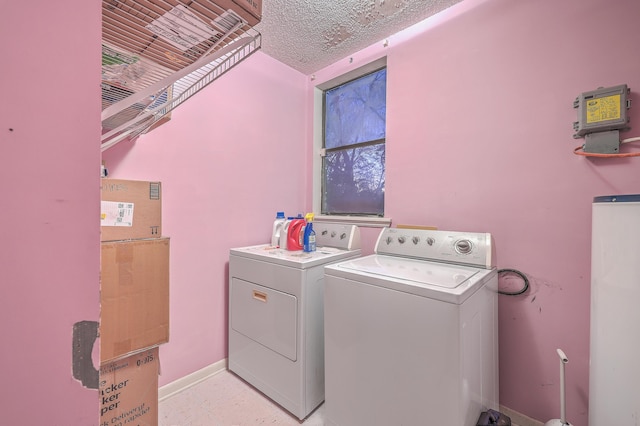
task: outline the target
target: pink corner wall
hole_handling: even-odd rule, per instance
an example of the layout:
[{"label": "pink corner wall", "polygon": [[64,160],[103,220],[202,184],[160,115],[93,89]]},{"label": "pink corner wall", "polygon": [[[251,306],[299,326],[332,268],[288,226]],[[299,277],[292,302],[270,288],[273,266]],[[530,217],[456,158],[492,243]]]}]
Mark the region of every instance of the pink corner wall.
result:
[{"label": "pink corner wall", "polygon": [[0,229],[0,334],[2,341],[0,352],[0,423],[4,425],[97,425],[99,421],[98,392],[85,387],[72,376],[72,336],[74,324],[81,321],[99,321],[99,278],[100,62],[100,2],[85,0],[6,2],[0,14],[1,65],[0,70],[0,215],[2,222]]},{"label": "pink corner wall", "polygon": [[[628,83],[635,98],[640,92],[640,59],[633,55],[640,40],[635,21],[640,5],[633,1],[582,0],[519,2],[504,0],[468,0],[389,39],[388,48],[378,43],[307,77],[258,52],[174,112],[172,120],[134,143],[123,143],[102,154],[113,177],[163,181],[163,233],[172,238],[171,267],[171,342],[161,348],[162,386],[226,357],[228,248],[267,242],[275,210],[296,213],[311,206],[312,104],[314,86],[387,54],[388,70],[388,127],[386,209],[393,222],[432,225],[447,229],[491,232],[496,240],[498,268],[515,268],[529,275],[531,290],[521,297],[500,296],[500,398],[503,405],[544,422],[559,415],[558,363],[555,348],[562,348],[571,359],[567,367],[567,412],[572,425],[586,426],[588,413],[589,315],[591,200],[596,195],[640,192],[639,159],[590,160],[571,153],[582,141],[572,139],[573,101],[579,93],[600,87]],[[630,110],[632,130],[623,137],[640,135],[640,108]],[[376,230],[367,229],[365,252],[371,251]]]},{"label": "pink corner wall", "polygon": [[[626,83],[632,88],[632,98],[640,98],[640,59],[635,54],[640,38],[637,22],[640,3],[632,1],[583,0],[520,2],[505,0],[467,0],[442,14],[390,38],[387,49],[380,43],[335,64],[315,74],[314,86],[386,54],[388,62],[386,211],[395,223],[429,224],[445,229],[491,232],[496,240],[498,268],[515,268],[529,275],[531,290],[519,297],[500,296],[500,403],[543,422],[559,416],[559,366],[555,348],[563,348],[570,360],[567,366],[567,416],[574,426],[587,426],[588,410],[591,202],[596,195],[640,192],[640,159],[586,159],[571,152],[584,141],[571,138],[576,114],[571,103],[581,92]],[[623,137],[640,136],[640,107],[630,109],[632,131],[623,133]]]},{"label": "pink corner wall", "polygon": [[227,357],[227,318],[228,260],[229,248],[264,243],[270,240],[271,227],[277,211],[284,211],[289,215],[303,211],[306,144],[304,139],[305,77],[262,53],[257,52],[175,110],[170,121],[132,143],[123,142],[103,153],[111,177],[161,181],[163,193],[163,235],[171,237],[170,284],[170,342],[160,348],[162,368],[160,386],[169,383]]}]

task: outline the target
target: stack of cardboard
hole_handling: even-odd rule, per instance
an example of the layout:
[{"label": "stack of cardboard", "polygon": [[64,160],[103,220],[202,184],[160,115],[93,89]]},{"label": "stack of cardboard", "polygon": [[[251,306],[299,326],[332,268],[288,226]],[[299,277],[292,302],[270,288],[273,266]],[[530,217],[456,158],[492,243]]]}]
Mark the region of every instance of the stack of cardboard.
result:
[{"label": "stack of cardboard", "polygon": [[100,425],[132,424],[143,425],[157,425],[158,381],[158,346],[169,341],[169,238],[162,237],[161,218],[161,183],[114,179],[102,179],[101,226],[101,307],[100,330],[100,374],[99,391],[101,402]]}]

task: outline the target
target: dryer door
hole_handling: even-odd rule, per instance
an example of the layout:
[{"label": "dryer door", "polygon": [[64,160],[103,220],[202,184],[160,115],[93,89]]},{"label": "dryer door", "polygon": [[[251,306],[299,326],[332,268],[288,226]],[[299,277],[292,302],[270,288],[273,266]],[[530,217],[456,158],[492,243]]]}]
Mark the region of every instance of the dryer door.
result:
[{"label": "dryer door", "polygon": [[297,360],[296,346],[297,298],[293,295],[255,284],[232,276],[230,292],[230,319],[232,329],[293,361]]}]

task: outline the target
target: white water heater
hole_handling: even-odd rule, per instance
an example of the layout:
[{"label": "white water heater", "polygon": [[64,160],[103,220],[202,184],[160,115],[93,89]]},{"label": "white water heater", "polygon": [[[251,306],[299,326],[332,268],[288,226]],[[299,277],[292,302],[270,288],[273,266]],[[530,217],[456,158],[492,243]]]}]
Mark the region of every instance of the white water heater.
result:
[{"label": "white water heater", "polygon": [[604,196],[594,198],[592,210],[592,254],[591,289],[589,425],[628,425],[640,423],[640,336],[638,329],[640,325],[640,249],[640,194],[634,195]]}]

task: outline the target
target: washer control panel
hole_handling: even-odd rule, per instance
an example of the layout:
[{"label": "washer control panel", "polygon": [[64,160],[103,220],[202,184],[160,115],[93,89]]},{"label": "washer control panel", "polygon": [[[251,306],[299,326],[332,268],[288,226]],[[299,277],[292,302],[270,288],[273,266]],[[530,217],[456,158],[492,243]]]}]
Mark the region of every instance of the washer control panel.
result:
[{"label": "washer control panel", "polygon": [[450,231],[396,228],[384,228],[378,238],[375,249],[375,253],[395,256],[399,256],[477,266],[488,268],[495,266],[493,256],[493,244],[491,234],[487,233],[473,233]]}]

